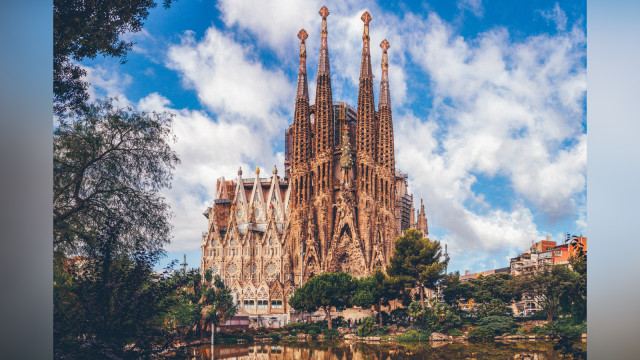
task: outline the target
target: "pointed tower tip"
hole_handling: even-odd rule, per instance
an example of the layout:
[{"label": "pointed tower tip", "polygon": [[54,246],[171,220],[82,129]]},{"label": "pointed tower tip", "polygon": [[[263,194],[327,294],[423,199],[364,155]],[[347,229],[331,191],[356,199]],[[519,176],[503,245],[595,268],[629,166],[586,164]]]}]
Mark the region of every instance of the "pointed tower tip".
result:
[{"label": "pointed tower tip", "polygon": [[255,174],[258,176],[259,176],[260,170],[261,169],[257,166],[255,170]]},{"label": "pointed tower tip", "polygon": [[238,175],[241,176],[242,174],[242,169],[240,166],[238,170]]},{"label": "pointed tower tip", "polygon": [[319,12],[323,19],[327,19],[326,18],[330,13],[327,7],[323,5]]},{"label": "pointed tower tip", "polygon": [[385,39],[381,42],[380,46],[383,50],[383,51],[385,54],[390,47],[389,41],[388,43],[387,39]]},{"label": "pointed tower tip", "polygon": [[272,172],[275,176],[277,173],[277,168],[275,164],[274,165]]},{"label": "pointed tower tip", "polygon": [[361,20],[367,25],[369,24],[372,18],[371,17],[368,11],[365,11],[361,17]]},{"label": "pointed tower tip", "polygon": [[301,29],[298,33],[297,35],[300,40],[304,42],[304,40],[308,38],[308,35],[305,29]]}]

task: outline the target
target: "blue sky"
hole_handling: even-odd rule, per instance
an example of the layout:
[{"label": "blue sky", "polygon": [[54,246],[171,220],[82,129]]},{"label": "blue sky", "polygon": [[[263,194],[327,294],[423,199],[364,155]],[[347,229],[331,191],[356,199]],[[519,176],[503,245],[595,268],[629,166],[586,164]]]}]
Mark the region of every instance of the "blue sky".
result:
[{"label": "blue sky", "polygon": [[234,177],[238,167],[271,169],[275,163],[283,171],[283,133],[292,120],[298,60],[298,29],[306,28],[310,95],[314,99],[320,32],[319,8],[324,4],[329,8],[328,37],[334,100],[356,105],[362,38],[361,14],[367,9],[371,15],[372,60],[375,80],[380,79],[381,50],[377,46],[385,37],[390,42],[389,71],[398,169],[409,174],[410,190],[425,202],[431,237],[446,243],[452,256],[449,271],[479,271],[508,266],[508,259],[547,235],[559,242],[564,232],[587,235],[586,198],[586,5],[584,1],[486,1],[477,0],[420,2],[330,1],[263,1],[229,0],[216,2],[179,0],[168,11],[160,7],[151,11],[142,32],[125,35],[136,44],[123,65],[117,59],[101,58],[85,62],[93,96],[116,95],[121,103],[141,110],[168,111],[176,114],[174,128],[179,141],[174,145],[183,163],[175,171],[173,187],[164,193],[173,210],[173,239],[163,264],[186,253],[190,268],[199,266],[201,232],[207,228],[203,212],[215,195],[215,181],[219,176]]}]

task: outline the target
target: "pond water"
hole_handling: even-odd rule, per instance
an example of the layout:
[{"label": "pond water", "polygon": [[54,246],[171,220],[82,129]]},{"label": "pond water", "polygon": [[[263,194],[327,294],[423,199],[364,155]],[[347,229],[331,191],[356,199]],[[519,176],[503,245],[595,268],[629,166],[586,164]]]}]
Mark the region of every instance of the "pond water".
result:
[{"label": "pond water", "polygon": [[215,345],[213,358],[210,345],[189,348],[190,359],[198,360],[211,359],[294,359],[298,360],[333,359],[373,359],[377,360],[398,359],[529,359],[541,360],[556,359],[562,358],[561,354],[553,349],[553,343],[541,341],[496,342],[474,343],[463,342],[441,343],[384,343],[341,342],[335,343],[316,342],[300,343],[257,344],[234,346]]}]

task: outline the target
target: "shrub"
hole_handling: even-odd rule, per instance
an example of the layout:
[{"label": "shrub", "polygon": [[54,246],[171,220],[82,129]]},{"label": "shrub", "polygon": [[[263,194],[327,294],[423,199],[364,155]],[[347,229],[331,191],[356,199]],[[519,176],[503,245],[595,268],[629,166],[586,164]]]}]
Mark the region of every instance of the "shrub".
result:
[{"label": "shrub", "polygon": [[457,329],[451,329],[448,331],[448,335],[453,336],[462,336],[463,334],[461,330]]},{"label": "shrub", "polygon": [[274,333],[270,333],[269,336],[273,341],[279,341],[281,338],[281,334],[276,332],[272,332]]},{"label": "shrub", "polygon": [[536,335],[537,336],[543,336],[547,335],[547,331],[545,327],[541,326],[534,326],[530,331],[531,333]]},{"label": "shrub", "polygon": [[495,335],[500,335],[506,332],[510,332],[510,329],[514,327],[514,321],[512,317],[497,315],[491,315],[484,318],[478,320],[477,323],[480,327],[490,331]]},{"label": "shrub", "polygon": [[493,340],[494,336],[494,332],[490,330],[482,327],[478,327],[480,328],[473,329],[469,331],[467,335],[469,341],[486,341]]},{"label": "shrub", "polygon": [[323,333],[325,337],[325,339],[336,339],[340,337],[340,334],[338,330],[334,328],[335,329],[326,329]]},{"label": "shrub", "polygon": [[342,327],[346,327],[348,326],[348,322],[346,321],[345,320],[343,316],[338,316],[334,318],[332,318],[332,324],[333,328]]},{"label": "shrub", "polygon": [[430,336],[430,332],[421,332],[414,330],[410,330],[405,333],[398,336],[396,338],[397,341],[428,341]]},{"label": "shrub", "polygon": [[365,318],[364,318],[361,324],[356,330],[356,335],[362,337],[368,336],[374,332],[375,328],[375,320],[371,317],[367,317]]},{"label": "shrub", "polygon": [[317,334],[317,331],[313,329],[312,329],[308,331],[308,335],[311,336],[312,339],[314,339]]}]

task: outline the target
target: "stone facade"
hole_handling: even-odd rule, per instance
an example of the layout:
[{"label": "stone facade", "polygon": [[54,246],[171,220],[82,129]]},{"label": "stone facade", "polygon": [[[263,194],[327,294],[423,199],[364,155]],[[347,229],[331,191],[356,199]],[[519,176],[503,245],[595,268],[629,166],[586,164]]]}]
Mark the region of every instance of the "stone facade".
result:
[{"label": "stone facade", "polygon": [[387,51],[390,47],[387,39],[382,42],[382,73],[379,104],[376,112],[374,99],[369,40],[370,13],[365,12],[362,17],[364,24],[360,79],[357,109],[332,99],[327,26],[328,9],[324,5],[320,11],[322,18],[321,41],[315,104],[310,104],[306,68],[306,30],[297,33],[300,40],[299,70],[293,123],[285,132],[285,175],[279,178],[275,165],[270,178],[260,178],[260,170],[256,169],[254,178],[244,180],[241,168],[235,180],[218,179],[215,203],[204,212],[209,221],[208,231],[203,233],[201,270],[211,269],[230,286],[243,310],[251,314],[288,314],[287,300],[294,290],[311,277],[324,272],[345,271],[357,277],[367,276],[377,268],[385,269],[394,250],[394,241],[406,228],[413,227],[429,234],[423,202],[416,218],[412,195],[408,193],[406,176],[395,169],[392,116],[389,88]]}]

